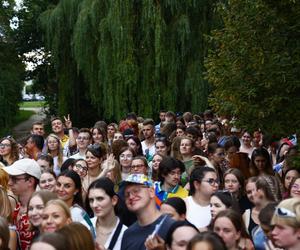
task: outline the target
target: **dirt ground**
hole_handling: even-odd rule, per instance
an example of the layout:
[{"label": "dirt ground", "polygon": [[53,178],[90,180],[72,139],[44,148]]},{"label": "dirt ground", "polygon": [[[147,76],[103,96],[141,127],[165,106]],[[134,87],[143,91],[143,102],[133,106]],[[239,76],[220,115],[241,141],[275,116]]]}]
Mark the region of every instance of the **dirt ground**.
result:
[{"label": "dirt ground", "polygon": [[44,113],[42,108],[22,108],[25,110],[30,110],[35,112],[35,114],[33,115],[27,120],[19,124],[13,128],[12,133],[15,139],[18,140],[19,140],[27,136],[30,132],[33,122],[39,121],[43,121],[46,117],[46,116]]}]

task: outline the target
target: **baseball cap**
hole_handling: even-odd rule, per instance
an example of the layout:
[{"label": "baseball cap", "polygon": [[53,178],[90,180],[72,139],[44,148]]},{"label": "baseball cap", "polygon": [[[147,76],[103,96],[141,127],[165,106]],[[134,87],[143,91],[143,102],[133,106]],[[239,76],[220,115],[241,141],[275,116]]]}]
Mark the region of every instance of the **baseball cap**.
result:
[{"label": "baseball cap", "polygon": [[31,159],[21,159],[16,161],[11,165],[12,166],[2,168],[9,174],[9,175],[14,176],[25,174],[27,174],[34,177],[38,179],[40,179],[41,175],[41,169],[39,165],[35,160]]},{"label": "baseball cap", "polygon": [[144,185],[148,187],[151,187],[153,185],[152,181],[148,178],[149,177],[143,174],[130,174],[125,181],[125,185],[130,184],[137,184]]}]

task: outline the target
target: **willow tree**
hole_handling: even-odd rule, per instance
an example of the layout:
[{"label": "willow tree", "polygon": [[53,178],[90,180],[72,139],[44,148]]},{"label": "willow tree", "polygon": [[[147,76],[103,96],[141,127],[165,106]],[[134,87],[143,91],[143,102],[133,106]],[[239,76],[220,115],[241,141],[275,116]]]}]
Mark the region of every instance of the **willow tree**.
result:
[{"label": "willow tree", "polygon": [[213,45],[206,62],[208,79],[213,86],[213,94],[211,98],[211,103],[218,113],[235,115],[238,119],[239,125],[251,129],[260,128],[274,135],[282,136],[299,131],[300,120],[295,118],[300,116],[300,70],[300,5],[299,1],[289,0],[230,0],[227,5],[219,5],[218,12],[224,23],[224,27],[212,32],[211,40]]},{"label": "willow tree", "polygon": [[142,0],[61,0],[55,7],[44,13],[41,19],[47,30],[47,37],[56,67],[59,84],[61,112],[67,110],[71,107],[76,108],[73,112],[77,113],[78,105],[70,105],[71,100],[78,100],[78,95],[85,95],[86,100],[90,100],[97,111],[99,117],[120,119],[127,111],[134,111],[144,116],[155,116],[160,108],[175,110],[189,110],[197,112],[207,107],[208,84],[203,78],[203,62],[206,51],[204,36],[210,32],[212,22],[214,1],[178,0]]},{"label": "willow tree", "polygon": [[15,43],[12,30],[10,26],[10,21],[14,15],[14,0],[4,1],[1,0],[0,3],[0,126],[1,132],[6,132],[12,124],[14,118],[18,111],[18,104],[21,99],[22,79],[24,72],[24,67],[16,52]]}]

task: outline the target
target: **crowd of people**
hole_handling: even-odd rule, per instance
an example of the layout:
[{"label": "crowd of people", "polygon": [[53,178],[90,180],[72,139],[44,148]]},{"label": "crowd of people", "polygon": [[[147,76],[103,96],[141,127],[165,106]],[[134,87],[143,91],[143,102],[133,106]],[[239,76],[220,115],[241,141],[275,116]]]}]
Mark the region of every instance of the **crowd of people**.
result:
[{"label": "crowd of people", "polygon": [[46,136],[43,122],[35,122],[25,140],[17,141],[11,136],[3,137],[0,142],[0,250],[28,250],[94,249],[127,250],[139,249],[156,250],[224,250],[266,250],[280,249],[295,250],[300,249],[300,160],[296,134],[276,139],[260,129],[253,131],[237,128],[231,120],[224,117],[220,117],[208,110],[201,114],[184,113],[180,116],[171,111],[160,111],[159,116],[160,122],[156,125],[153,119],[138,117],[134,113],[130,113],[117,124],[98,120],[93,127],[79,128],[74,127],[69,115],[62,118],[54,116],[51,120],[51,132]]}]

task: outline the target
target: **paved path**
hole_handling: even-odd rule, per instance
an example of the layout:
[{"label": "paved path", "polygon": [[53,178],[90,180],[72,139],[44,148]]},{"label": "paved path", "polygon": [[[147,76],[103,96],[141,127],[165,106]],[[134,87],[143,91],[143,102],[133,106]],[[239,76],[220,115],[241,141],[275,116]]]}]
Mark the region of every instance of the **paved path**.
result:
[{"label": "paved path", "polygon": [[13,128],[12,133],[15,139],[17,140],[23,138],[30,133],[30,132],[33,122],[39,121],[43,121],[46,117],[46,116],[43,111],[43,108],[21,108],[24,110],[28,110],[33,111],[36,113],[33,115],[27,120],[19,124]]}]

